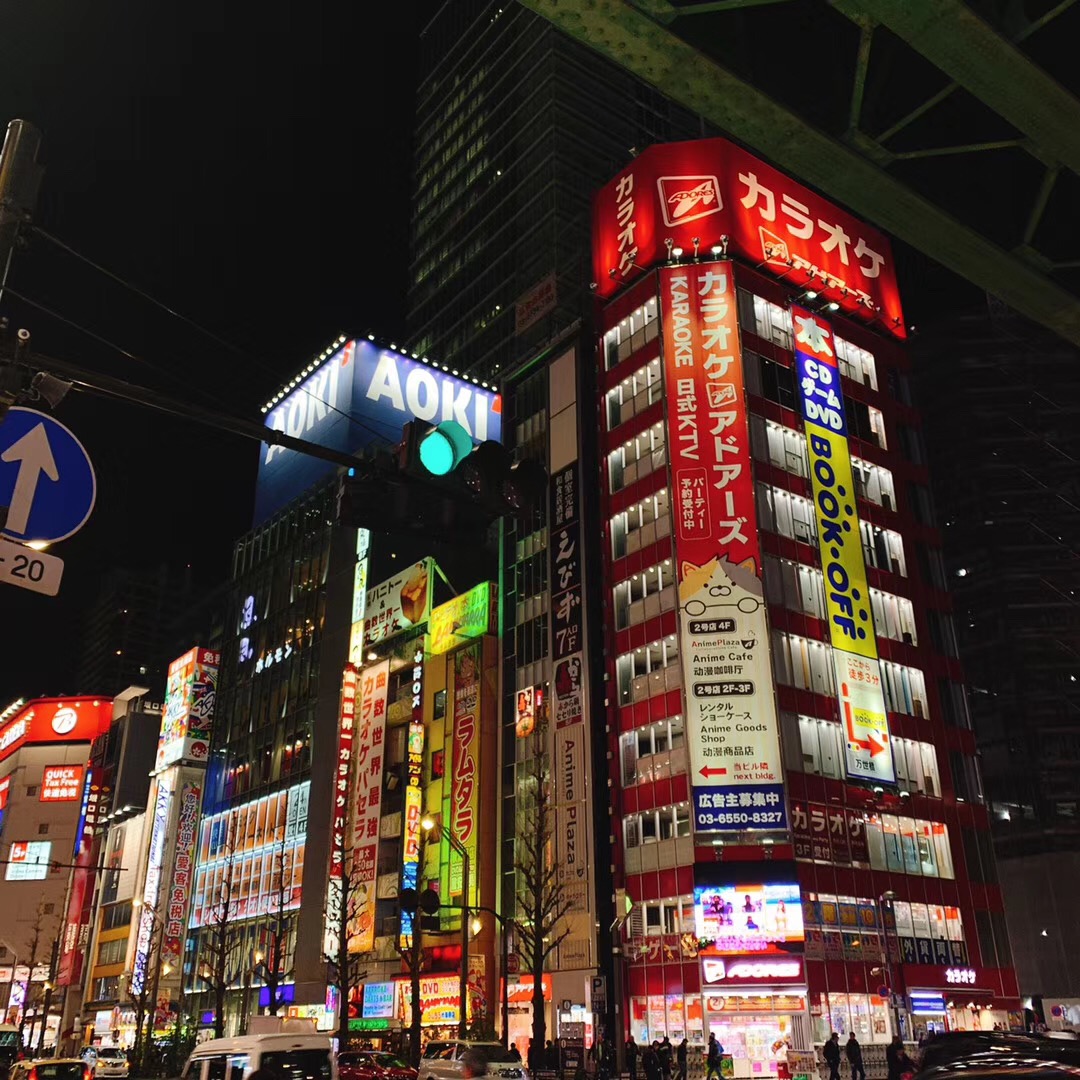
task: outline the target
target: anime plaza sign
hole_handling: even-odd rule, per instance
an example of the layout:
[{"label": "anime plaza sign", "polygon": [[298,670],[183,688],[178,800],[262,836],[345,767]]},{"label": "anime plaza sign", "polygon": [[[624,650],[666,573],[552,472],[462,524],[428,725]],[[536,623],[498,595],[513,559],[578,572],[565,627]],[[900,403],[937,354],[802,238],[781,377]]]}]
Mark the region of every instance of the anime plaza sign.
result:
[{"label": "anime plaza sign", "polygon": [[[403,425],[413,418],[433,423],[449,420],[459,422],[476,442],[502,439],[502,401],[498,393],[424,363],[364,341],[348,341],[267,414],[266,427],[345,453],[352,453],[380,438],[387,446],[400,442]],[[263,444],[256,489],[255,524],[260,523],[337,467],[332,464],[275,445]]]}]

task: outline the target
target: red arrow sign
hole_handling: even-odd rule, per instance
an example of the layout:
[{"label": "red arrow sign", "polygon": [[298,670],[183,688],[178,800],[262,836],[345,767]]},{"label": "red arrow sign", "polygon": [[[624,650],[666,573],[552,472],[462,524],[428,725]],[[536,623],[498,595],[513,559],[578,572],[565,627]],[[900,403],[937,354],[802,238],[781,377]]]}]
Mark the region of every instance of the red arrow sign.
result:
[{"label": "red arrow sign", "polygon": [[727,774],[727,769],[722,767],[701,767],[700,774],[707,778],[713,776],[722,776]]},{"label": "red arrow sign", "polygon": [[885,752],[888,747],[885,745],[886,735],[880,735],[882,741],[880,743],[875,737],[875,733],[871,733],[868,737],[868,745],[871,755],[874,756]]}]

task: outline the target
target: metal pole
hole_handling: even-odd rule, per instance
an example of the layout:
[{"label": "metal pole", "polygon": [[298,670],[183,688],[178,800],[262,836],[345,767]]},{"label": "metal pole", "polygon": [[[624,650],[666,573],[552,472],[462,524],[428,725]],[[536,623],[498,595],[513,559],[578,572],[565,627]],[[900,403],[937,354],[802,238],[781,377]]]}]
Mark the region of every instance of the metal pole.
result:
[{"label": "metal pole", "polygon": [[467,1031],[468,954],[469,946],[469,891],[470,863],[467,848],[455,839],[455,846],[460,849],[463,873],[461,965],[459,988],[459,1039],[465,1039]]},{"label": "metal pole", "polygon": [[0,298],[7,283],[10,265],[20,226],[28,219],[34,208],[43,171],[37,160],[41,144],[41,134],[34,126],[23,120],[16,119],[9,123],[0,157],[0,261],[4,262],[0,283]]},{"label": "metal pole", "polygon": [[509,1012],[508,1005],[509,997],[508,974],[508,938],[506,922],[504,916],[495,916],[499,920],[502,940],[501,945],[501,957],[502,991],[501,1014],[503,1041],[506,1049],[510,1048],[509,1026],[508,1021]]}]

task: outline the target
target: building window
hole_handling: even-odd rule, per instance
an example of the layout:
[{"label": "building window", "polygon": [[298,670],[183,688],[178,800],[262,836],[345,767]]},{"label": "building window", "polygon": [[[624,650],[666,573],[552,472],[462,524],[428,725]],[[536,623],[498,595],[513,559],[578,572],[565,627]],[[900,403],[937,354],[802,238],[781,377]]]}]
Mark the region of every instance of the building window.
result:
[{"label": "building window", "polygon": [[614,587],[614,605],[616,629],[621,630],[641,623],[666,611],[673,611],[678,606],[673,561],[667,558],[663,563],[651,567]]},{"label": "building window", "polygon": [[102,966],[113,964],[123,963],[126,956],[128,942],[126,936],[101,943],[99,947],[97,964]]},{"label": "building window", "polygon": [[682,683],[677,640],[673,635],[618,657],[616,663],[616,674],[620,706],[626,706],[681,687]]},{"label": "building window", "polygon": [[793,350],[792,324],[789,310],[743,289],[738,289],[738,298],[740,322],[746,330],[775,344],[788,351]]},{"label": "building window", "polygon": [[791,368],[746,349],[743,354],[745,379],[748,392],[764,398],[792,411],[796,411],[796,397],[794,387],[794,374]]},{"label": "building window", "polygon": [[857,496],[888,510],[895,510],[895,495],[891,471],[884,467],[870,463],[856,457],[852,457],[853,478]]},{"label": "building window", "polygon": [[889,711],[913,715],[924,719],[929,717],[924,677],[922,670],[886,660],[880,660],[882,683],[886,706]]},{"label": "building window", "polygon": [[35,797],[38,792],[38,785],[31,785],[26,787],[26,794],[28,798]]},{"label": "building window", "polygon": [[750,415],[750,431],[753,456],[758,460],[767,462],[790,473],[804,478],[809,476],[805,437],[802,433],[755,414]]},{"label": "building window", "polygon": [[625,378],[608,392],[606,399],[608,431],[614,431],[622,424],[646,410],[661,399],[663,395],[663,387],[660,358],[658,357]]},{"label": "building window", "polygon": [[38,825],[38,835],[48,835],[49,831],[49,823],[42,823]]},{"label": "building window", "polygon": [[681,716],[675,716],[637,729],[620,736],[620,759],[623,787],[666,779],[674,775],[685,774],[687,767],[684,724]]},{"label": "building window", "polygon": [[667,464],[666,438],[664,424],[660,422],[629,440],[610,454],[608,460],[610,489],[614,494]]},{"label": "building window", "polygon": [[899,437],[901,451],[905,458],[914,464],[921,465],[926,464],[926,452],[922,434],[920,430],[904,424],[898,424],[897,429]]},{"label": "building window", "polygon": [[660,540],[670,536],[671,524],[668,488],[665,488],[611,518],[613,557],[618,559],[648,547]]},{"label": "building window", "polygon": [[116,929],[130,924],[132,912],[132,905],[130,900],[103,908],[101,928],[104,931]]},{"label": "building window", "polygon": [[950,726],[966,729],[970,729],[971,725],[965,692],[963,686],[944,677],[938,679],[938,695],[945,722]]},{"label": "building window", "polygon": [[950,879],[955,877],[946,824],[892,815],[877,815],[867,815],[865,825],[871,865],[873,869]]},{"label": "building window", "polygon": [[892,530],[885,529],[866,521],[860,521],[860,531],[865,563],[870,566],[906,577],[907,571],[903,540],[900,534]]},{"label": "building window", "polygon": [[812,546],[817,546],[813,504],[809,499],[770,485],[757,484],[758,515],[760,528]]},{"label": "building window", "polygon": [[845,401],[849,429],[850,433],[865,441],[878,446],[882,450],[888,450],[883,414],[876,408],[865,404],[849,396]]},{"label": "building window", "polygon": [[687,837],[691,835],[690,812],[688,802],[663,807],[627,816],[624,820],[625,848],[630,849],[661,841]]},{"label": "building window", "polygon": [[862,385],[869,385],[871,389],[878,391],[878,385],[874,355],[834,334],[833,336],[838,364],[841,374]]},{"label": "building window", "polygon": [[781,605],[792,611],[800,612],[817,619],[826,619],[826,613],[822,572],[814,567],[764,554],[763,559],[763,574],[767,600],[773,604]]},{"label": "building window", "polygon": [[870,591],[875,630],[878,636],[911,645],[917,645],[918,641],[913,606],[910,600],[871,587]]},{"label": "building window", "polygon": [[604,353],[606,370],[610,370],[626,359],[656,337],[660,326],[657,317],[657,298],[653,297],[604,335]]},{"label": "building window", "polygon": [[835,679],[831,661],[831,649],[822,642],[779,631],[772,631],[774,675],[779,683],[831,697],[835,695]]}]

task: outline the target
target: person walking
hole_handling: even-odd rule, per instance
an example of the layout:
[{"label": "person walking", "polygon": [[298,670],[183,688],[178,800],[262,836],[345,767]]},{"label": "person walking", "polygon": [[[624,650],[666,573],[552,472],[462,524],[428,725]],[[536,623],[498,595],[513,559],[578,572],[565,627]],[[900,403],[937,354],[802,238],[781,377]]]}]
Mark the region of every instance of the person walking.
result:
[{"label": "person walking", "polygon": [[714,1076],[719,1076],[721,1071],[721,1061],[724,1050],[722,1046],[717,1039],[715,1033],[710,1032],[707,1050],[707,1080]]},{"label": "person walking", "polygon": [[895,1035],[886,1050],[887,1076],[889,1080],[901,1080],[902,1075],[906,1072],[915,1072],[915,1066],[907,1054],[900,1036]]},{"label": "person walking", "polygon": [[839,1068],[841,1058],[838,1033],[833,1032],[823,1048],[823,1056],[830,1069],[828,1080],[841,1080]]},{"label": "person walking", "polygon": [[654,1042],[653,1044],[646,1047],[642,1055],[642,1064],[645,1080],[662,1080],[662,1070],[657,1049],[658,1044]]},{"label": "person walking", "polygon": [[625,1049],[626,1059],[630,1075],[630,1080],[638,1080],[638,1064],[639,1048],[632,1035],[626,1041]]},{"label": "person walking", "polygon": [[864,1070],[861,1046],[852,1030],[845,1048],[847,1058],[851,1068],[851,1080],[866,1080],[866,1075]]},{"label": "person walking", "polygon": [[676,1054],[678,1070],[678,1080],[687,1080],[688,1056],[688,1040],[684,1037],[676,1050]]},{"label": "person walking", "polygon": [[674,1048],[666,1034],[658,1047],[658,1057],[659,1055],[663,1080],[672,1080],[672,1076],[674,1053]]}]

